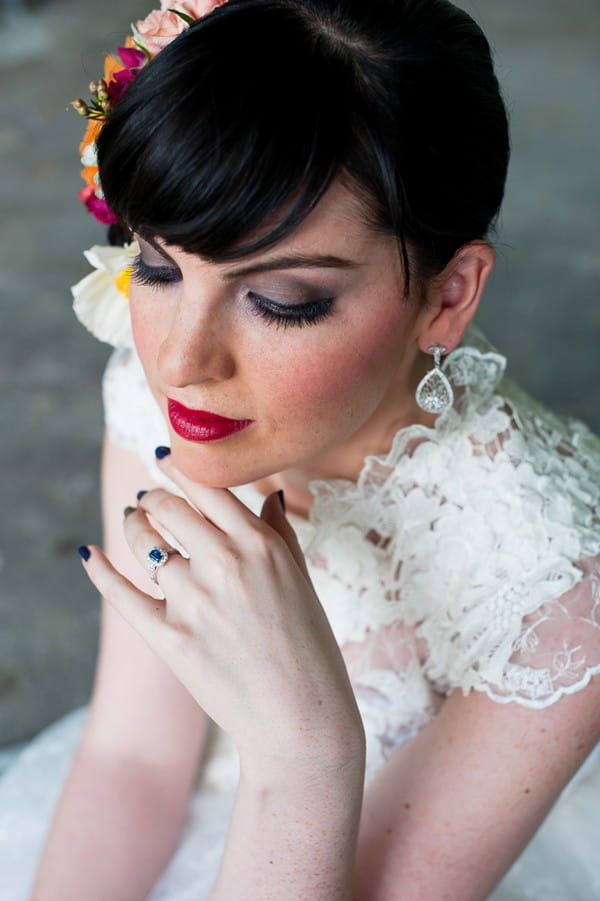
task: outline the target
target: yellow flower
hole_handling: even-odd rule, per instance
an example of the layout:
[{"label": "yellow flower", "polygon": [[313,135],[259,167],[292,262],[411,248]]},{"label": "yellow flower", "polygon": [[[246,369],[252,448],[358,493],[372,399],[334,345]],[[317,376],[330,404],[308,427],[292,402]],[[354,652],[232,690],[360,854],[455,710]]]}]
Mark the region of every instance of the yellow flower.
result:
[{"label": "yellow flower", "polygon": [[71,288],[74,300],[73,309],[80,322],[99,340],[117,347],[126,346],[133,347],[128,298],[131,278],[133,261],[140,249],[135,241],[125,247],[95,246],[83,253],[87,259],[96,269]]}]

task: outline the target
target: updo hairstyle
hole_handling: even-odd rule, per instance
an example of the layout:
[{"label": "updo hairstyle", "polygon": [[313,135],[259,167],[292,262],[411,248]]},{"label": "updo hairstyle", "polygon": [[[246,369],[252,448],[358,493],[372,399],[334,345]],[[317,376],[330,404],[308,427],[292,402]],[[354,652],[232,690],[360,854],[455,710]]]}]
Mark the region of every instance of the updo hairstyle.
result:
[{"label": "updo hairstyle", "polygon": [[337,176],[362,200],[367,226],[398,238],[408,289],[411,272],[423,281],[442,271],[462,244],[487,237],[502,201],[509,156],[507,115],[493,67],[488,40],[470,16],[446,0],[230,0],[183,32],[143,69],[116,106],[97,141],[101,181],[107,202],[124,225],[144,237],[158,236],[188,252],[216,262],[232,261],[276,244],[298,227]]}]

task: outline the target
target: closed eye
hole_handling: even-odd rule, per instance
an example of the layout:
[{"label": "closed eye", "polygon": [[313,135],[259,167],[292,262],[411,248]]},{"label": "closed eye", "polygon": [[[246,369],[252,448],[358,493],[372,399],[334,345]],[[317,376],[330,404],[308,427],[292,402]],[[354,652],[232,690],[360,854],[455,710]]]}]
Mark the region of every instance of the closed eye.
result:
[{"label": "closed eye", "polygon": [[174,283],[180,282],[182,278],[181,272],[177,267],[169,266],[150,266],[144,262],[140,253],[134,260],[132,270],[132,278],[136,284],[144,285],[154,287],[159,287]]},{"label": "closed eye", "polygon": [[294,305],[284,305],[278,304],[263,296],[259,295],[254,292],[249,292],[249,298],[252,304],[254,313],[269,322],[273,323],[282,328],[293,326],[300,327],[314,324],[327,318],[331,315],[334,299],[327,298]]},{"label": "closed eye", "polygon": [[[285,329],[291,326],[300,327],[316,323],[331,316],[334,299],[329,297],[296,304],[282,304],[250,290],[247,295],[253,313],[269,323]],[[160,289],[182,281],[182,275],[179,267],[169,266],[150,266],[142,259],[141,254],[134,259],[132,269],[132,278],[136,284]]]}]

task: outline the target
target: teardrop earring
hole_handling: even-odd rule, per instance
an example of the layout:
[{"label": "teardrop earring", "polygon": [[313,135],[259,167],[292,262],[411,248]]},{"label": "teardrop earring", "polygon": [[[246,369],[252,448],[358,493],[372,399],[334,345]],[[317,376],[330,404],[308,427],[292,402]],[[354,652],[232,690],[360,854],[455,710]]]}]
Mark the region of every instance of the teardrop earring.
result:
[{"label": "teardrop earring", "polygon": [[446,354],[446,347],[437,345],[428,348],[428,352],[434,355],[434,368],[423,377],[416,390],[416,401],[419,407],[429,413],[441,414],[452,406],[454,398],[452,386],[440,367],[442,354]]}]

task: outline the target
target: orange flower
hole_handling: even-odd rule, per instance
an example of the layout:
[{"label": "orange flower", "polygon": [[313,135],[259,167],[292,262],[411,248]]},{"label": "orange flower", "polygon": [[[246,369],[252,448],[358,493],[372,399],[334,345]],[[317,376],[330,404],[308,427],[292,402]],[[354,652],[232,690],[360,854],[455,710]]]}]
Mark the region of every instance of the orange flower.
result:
[{"label": "orange flower", "polygon": [[95,142],[101,129],[103,121],[89,118],[85,134],[80,144],[79,148],[80,156],[83,156],[84,151],[87,146]]},{"label": "orange flower", "polygon": [[111,54],[109,54],[105,57],[104,74],[104,78],[107,83],[112,79],[115,73],[125,68],[120,60]]},{"label": "orange flower", "polygon": [[85,183],[89,186],[95,189],[99,187],[96,178],[98,171],[98,166],[87,166],[81,170],[81,176]]}]

